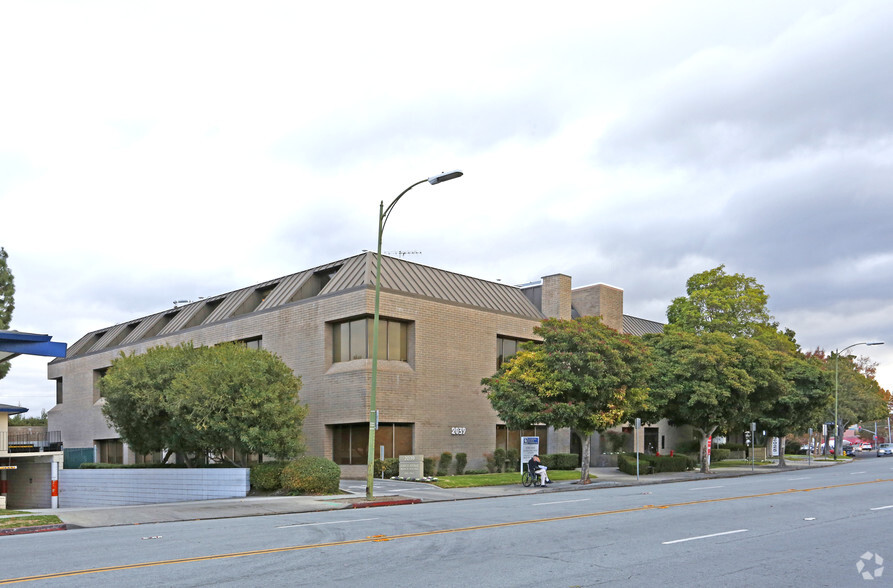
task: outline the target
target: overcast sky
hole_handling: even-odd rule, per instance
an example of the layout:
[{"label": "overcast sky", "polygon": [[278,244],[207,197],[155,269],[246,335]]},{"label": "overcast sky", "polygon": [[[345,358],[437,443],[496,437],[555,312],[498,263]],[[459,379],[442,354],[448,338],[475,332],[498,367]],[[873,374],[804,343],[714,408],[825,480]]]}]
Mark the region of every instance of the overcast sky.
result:
[{"label": "overcast sky", "polygon": [[[518,285],[554,273],[571,274],[575,287],[601,282],[624,288],[625,313],[660,321],[691,275],[718,266],[753,277],[767,289],[770,310],[805,349],[833,349],[864,341],[887,340],[887,346],[855,348],[878,362],[881,386],[893,389],[893,26],[893,2],[878,1],[614,2],[454,2],[438,5],[416,2],[3,2],[0,11],[0,237],[17,284],[12,329],[48,334],[71,345],[85,333],[172,307],[172,301],[219,294],[375,249],[379,201],[387,203],[415,180],[459,168],[466,176],[441,185],[420,185],[401,200],[386,228],[385,251],[420,251],[405,259],[480,278]],[[54,405],[56,387],[46,379],[46,359],[18,357],[0,387],[0,402],[30,407],[33,415]]]}]

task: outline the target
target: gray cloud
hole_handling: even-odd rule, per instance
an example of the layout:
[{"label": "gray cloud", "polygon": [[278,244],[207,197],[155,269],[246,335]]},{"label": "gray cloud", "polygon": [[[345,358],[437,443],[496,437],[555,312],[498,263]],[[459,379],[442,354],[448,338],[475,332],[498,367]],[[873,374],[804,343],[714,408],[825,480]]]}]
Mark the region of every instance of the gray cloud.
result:
[{"label": "gray cloud", "polygon": [[888,34],[893,25],[893,5],[863,5],[863,12],[846,11],[819,21],[802,21],[798,27],[776,39],[767,49],[745,51],[719,47],[696,54],[667,74],[655,90],[634,103],[628,115],[611,127],[597,148],[598,159],[611,163],[661,162],[674,166],[722,166],[756,160],[766,160],[835,147],[855,147],[872,138],[887,136],[893,129],[893,78],[885,73],[893,59],[893,38]]}]

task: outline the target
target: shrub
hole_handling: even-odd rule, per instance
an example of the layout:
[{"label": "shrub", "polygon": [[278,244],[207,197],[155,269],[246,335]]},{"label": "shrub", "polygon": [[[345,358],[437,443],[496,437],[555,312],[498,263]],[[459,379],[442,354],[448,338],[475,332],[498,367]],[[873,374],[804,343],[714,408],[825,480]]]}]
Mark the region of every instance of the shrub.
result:
[{"label": "shrub", "polygon": [[281,488],[281,477],[282,471],[288,462],[275,461],[255,464],[250,469],[250,485],[257,490],[268,491],[273,491]]},{"label": "shrub", "polygon": [[804,446],[800,443],[795,441],[787,441],[785,444],[785,454],[798,454]]},{"label": "shrub", "polygon": [[700,441],[696,439],[690,439],[692,440],[682,441],[677,443],[675,451],[678,453],[690,453],[699,454],[700,450]]},{"label": "shrub", "polygon": [[711,448],[711,462],[719,462],[729,458],[732,450],[725,448]]},{"label": "shrub", "polygon": [[506,451],[501,448],[497,448],[494,452],[494,458],[496,466],[496,471],[502,473],[505,471],[506,457]]},{"label": "shrub", "polygon": [[445,476],[449,474],[449,470],[452,460],[452,453],[448,452],[443,452],[440,457],[439,464],[437,470],[437,475],[441,476]]},{"label": "shrub", "polygon": [[486,460],[486,465],[488,473],[495,473],[497,470],[495,455],[487,452],[484,456]]},{"label": "shrub", "polygon": [[545,454],[541,456],[542,463],[548,468],[556,470],[573,470],[580,466],[580,458],[579,454],[573,453],[557,453],[555,454]]},{"label": "shrub", "polygon": [[326,458],[311,456],[304,456],[287,464],[284,468],[281,475],[281,487],[291,495],[316,495],[337,494],[339,490],[339,484],[341,471],[338,465]]},{"label": "shrub", "polygon": [[455,475],[463,475],[465,468],[467,464],[467,454],[461,452],[456,454],[456,460]]},{"label": "shrub", "polygon": [[520,450],[512,448],[507,450],[506,454],[506,458],[509,465],[508,467],[509,471],[515,470],[520,467]]},{"label": "shrub", "polygon": [[[663,456],[656,456],[643,454],[639,454],[639,475],[646,474],[666,472],[679,472],[688,470],[694,468],[696,462],[691,458],[685,455]],[[618,468],[625,473],[632,475],[636,474],[636,454],[621,454],[618,458]]]},{"label": "shrub", "polygon": [[383,472],[385,478],[393,477],[399,475],[399,458],[387,458],[383,460],[377,459],[374,462],[374,477],[381,477]]},{"label": "shrub", "polygon": [[466,470],[463,475],[480,475],[490,473],[494,473],[484,469],[475,469],[471,470]]},{"label": "shrub", "polygon": [[423,457],[423,472],[426,477],[430,477],[435,475],[436,467],[436,459],[429,457]]}]

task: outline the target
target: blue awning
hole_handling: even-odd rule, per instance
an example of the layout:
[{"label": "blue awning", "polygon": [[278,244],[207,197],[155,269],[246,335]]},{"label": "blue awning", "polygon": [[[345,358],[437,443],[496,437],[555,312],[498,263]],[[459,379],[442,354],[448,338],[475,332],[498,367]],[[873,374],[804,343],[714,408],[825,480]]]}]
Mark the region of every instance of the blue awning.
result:
[{"label": "blue awning", "polygon": [[66,356],[67,343],[53,342],[51,335],[27,333],[16,331],[0,331],[0,364],[19,355],[34,355],[60,358]]},{"label": "blue awning", "polygon": [[4,404],[0,404],[0,413],[15,414],[20,414],[24,413],[29,410],[26,408]]}]

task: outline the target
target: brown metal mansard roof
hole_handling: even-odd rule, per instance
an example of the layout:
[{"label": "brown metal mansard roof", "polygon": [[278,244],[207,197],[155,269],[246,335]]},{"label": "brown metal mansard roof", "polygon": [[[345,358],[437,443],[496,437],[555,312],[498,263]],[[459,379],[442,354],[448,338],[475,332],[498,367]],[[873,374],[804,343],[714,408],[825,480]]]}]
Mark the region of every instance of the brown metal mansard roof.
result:
[{"label": "brown metal mansard roof", "polygon": [[[155,314],[88,333],[67,349],[69,358],[173,333],[181,330],[214,323],[302,301],[315,297],[362,288],[375,288],[376,253],[367,252],[362,254],[223,294],[167,309]],[[382,255],[381,290],[398,292],[540,320],[545,317],[517,287],[470,277]]]}]

